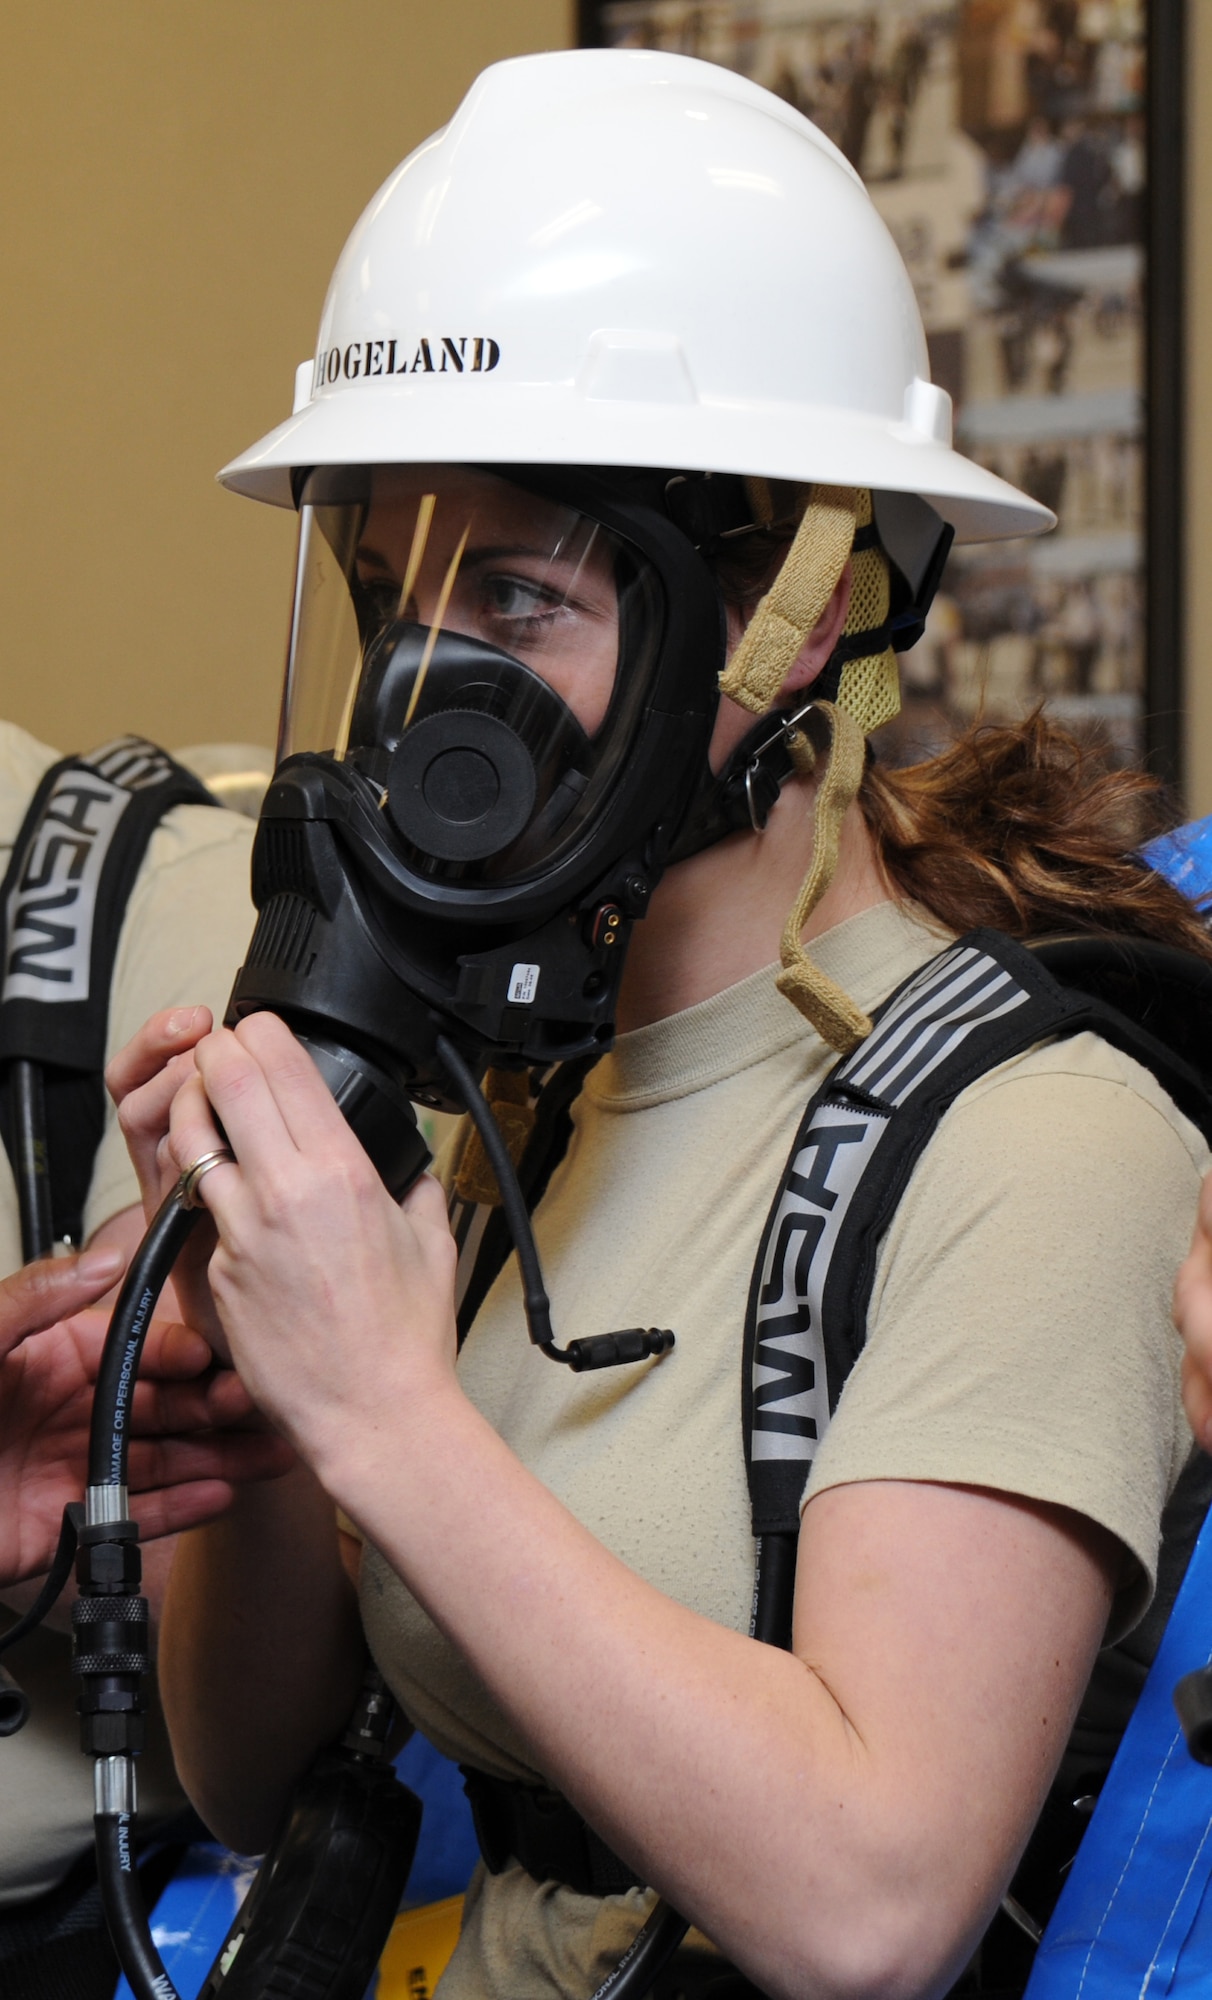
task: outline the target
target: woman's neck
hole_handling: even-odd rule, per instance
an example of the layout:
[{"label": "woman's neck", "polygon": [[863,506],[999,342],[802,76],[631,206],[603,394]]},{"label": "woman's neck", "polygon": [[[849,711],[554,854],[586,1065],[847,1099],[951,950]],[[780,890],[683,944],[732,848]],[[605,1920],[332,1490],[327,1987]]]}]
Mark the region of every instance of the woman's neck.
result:
[{"label": "woman's neck", "polygon": [[[815,786],[800,778],[786,785],[763,834],[736,834],[670,868],[655,891],[648,913],[632,934],[619,1000],[618,1029],[623,1033],[667,1017],[712,996],[778,958],[781,932],[811,859]],[[853,915],[890,899],[867,826],[856,802],[843,821],[837,872],[803,930],[805,943]]]}]

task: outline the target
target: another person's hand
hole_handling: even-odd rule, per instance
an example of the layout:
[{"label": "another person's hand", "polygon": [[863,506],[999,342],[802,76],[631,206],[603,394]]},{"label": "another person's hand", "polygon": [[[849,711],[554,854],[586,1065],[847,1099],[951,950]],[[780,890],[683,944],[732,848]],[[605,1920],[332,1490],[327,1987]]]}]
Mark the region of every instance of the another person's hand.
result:
[{"label": "another person's hand", "polygon": [[[78,1310],[110,1287],[121,1271],[121,1255],[106,1249],[28,1267],[0,1284],[0,1587],[45,1572],[55,1551],[64,1504],[83,1495],[93,1386],[109,1315]],[[287,1445],[252,1420],[248,1395],[230,1370],[214,1371],[208,1346],[198,1335],[170,1322],[156,1322],[148,1334],[142,1376],[134,1398],[130,1483],[143,1536],[146,1540],[198,1525],[229,1505],[236,1482],[281,1474],[294,1461]]]},{"label": "another person's hand", "polygon": [[1198,1444],[1206,1451],[1212,1451],[1212,1173],[1203,1184],[1191,1248],[1176,1278],[1173,1316],[1186,1345],[1182,1366],[1183,1397],[1189,1421]]}]

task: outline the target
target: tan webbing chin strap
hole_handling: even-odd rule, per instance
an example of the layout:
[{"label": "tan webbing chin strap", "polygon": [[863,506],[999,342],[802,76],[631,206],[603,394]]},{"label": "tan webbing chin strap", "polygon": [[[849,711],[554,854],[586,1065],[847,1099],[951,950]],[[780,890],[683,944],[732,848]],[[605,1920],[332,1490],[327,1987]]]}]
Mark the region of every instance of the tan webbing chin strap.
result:
[{"label": "tan webbing chin strap", "polygon": [[[770,711],[790,670],[827,607],[848,559],[852,562],[851,599],[844,630],[847,639],[878,632],[889,616],[889,579],[886,558],[878,544],[853,550],[856,529],[869,527],[873,518],[871,495],[866,489],[814,486],[785,560],[720,678],[721,692],[755,715]],[[841,825],[862,781],[866,735],[899,712],[899,678],[893,651],[884,640],[872,652],[845,661],[835,702],[820,701],[815,710],[830,724],[830,759],[816,794],[812,862],[783,930],[778,986],[830,1046],[846,1054],[871,1032],[871,1018],[813,963],[800,940],[802,929],[831,882],[837,863]],[[789,746],[798,770],[812,771],[817,760],[807,736],[797,731]],[[764,523],[770,513],[767,482],[747,481],[757,520]]]},{"label": "tan webbing chin strap", "polygon": [[[526,1071],[508,1071],[494,1068],[488,1070],[484,1079],[484,1093],[515,1166],[519,1164],[535,1123],[535,1111],[530,1102],[530,1078]],[[501,1199],[496,1177],[475,1127],[470,1127],[458,1165],[454,1183],[455,1198],[470,1204],[499,1205]]]},{"label": "tan webbing chin strap", "polygon": [[832,737],[827,767],[815,794],[812,862],[784,926],[780,947],[783,970],[776,976],[777,989],[796,1006],[826,1042],[841,1053],[848,1053],[871,1032],[872,1020],[809,956],[800,938],[803,928],[836,871],[842,822],[860,787],[865,761],[865,738],[855,718],[839,704],[821,701],[813,712],[828,721]]},{"label": "tan webbing chin strap", "polygon": [[791,668],[828,605],[852,550],[859,500],[856,489],[820,486],[814,489],[780,571],[758,607],[720,678],[720,692],[758,716],[765,713],[773,704]]}]

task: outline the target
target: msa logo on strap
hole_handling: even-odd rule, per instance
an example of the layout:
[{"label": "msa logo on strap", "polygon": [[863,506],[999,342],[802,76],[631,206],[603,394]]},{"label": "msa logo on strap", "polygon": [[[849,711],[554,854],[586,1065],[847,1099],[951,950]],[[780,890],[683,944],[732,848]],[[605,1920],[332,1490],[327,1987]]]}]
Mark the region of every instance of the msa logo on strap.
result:
[{"label": "msa logo on strap", "polygon": [[95,776],[77,768],[62,773],[50,794],[25,855],[20,877],[10,894],[6,913],[7,951],[0,1003],[14,998],[71,1003],[88,1000],[96,894],[107,850],[133,794],[98,772]]},{"label": "msa logo on strap", "polygon": [[142,791],[167,782],[174,774],[176,767],[166,753],[157,746],[138,736],[124,735],[79,759],[117,786],[128,792]]},{"label": "msa logo on strap", "polygon": [[850,1114],[833,1107],[812,1122],[785,1183],[766,1248],[756,1317],[751,1454],[753,1461],[781,1459],[811,1461],[829,1422],[826,1367],[821,1331],[821,1294],[833,1247],[866,1162],[884,1130],[885,1116],[872,1112]]},{"label": "msa logo on strap", "polygon": [[1000,963],[972,946],[958,947],[931,962],[891,1003],[866,1041],[836,1070],[803,1133],[766,1235],[758,1296],[753,1371],[752,1461],[798,1460],[809,1466],[829,1423],[829,1400],[822,1326],[822,1300],[832,1258],[858,1188],[894,1112],[909,1102],[975,1029],[1025,1005],[1030,995]]}]

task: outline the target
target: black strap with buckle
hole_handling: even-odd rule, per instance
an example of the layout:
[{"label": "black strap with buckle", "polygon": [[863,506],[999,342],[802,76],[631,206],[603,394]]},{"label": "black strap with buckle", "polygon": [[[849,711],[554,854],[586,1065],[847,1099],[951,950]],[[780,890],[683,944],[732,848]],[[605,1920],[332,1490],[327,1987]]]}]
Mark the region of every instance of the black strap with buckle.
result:
[{"label": "black strap with buckle", "polygon": [[499,1874],[513,1861],[538,1882],[556,1881],[583,1895],[607,1896],[644,1885],[641,1878],[606,1845],[562,1794],[549,1789],[496,1779],[470,1767],[460,1766],[480,1849],[489,1873]]}]

